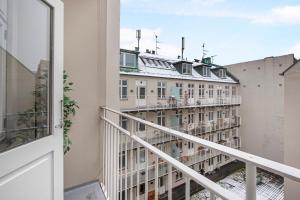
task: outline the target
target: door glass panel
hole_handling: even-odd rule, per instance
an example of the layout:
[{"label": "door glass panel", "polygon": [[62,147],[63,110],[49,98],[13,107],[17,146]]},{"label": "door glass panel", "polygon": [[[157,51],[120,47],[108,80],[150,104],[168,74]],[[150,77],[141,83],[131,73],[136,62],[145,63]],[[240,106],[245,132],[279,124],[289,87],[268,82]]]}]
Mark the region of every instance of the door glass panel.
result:
[{"label": "door glass panel", "polygon": [[146,89],[145,87],[140,87],[140,92],[139,90],[140,94],[140,99],[145,99]]},{"label": "door glass panel", "polygon": [[50,86],[49,82],[50,78],[51,54],[51,25],[52,9],[41,0],[1,0],[0,7],[0,89],[0,152],[1,152],[46,136],[50,134],[50,117],[49,108]]}]

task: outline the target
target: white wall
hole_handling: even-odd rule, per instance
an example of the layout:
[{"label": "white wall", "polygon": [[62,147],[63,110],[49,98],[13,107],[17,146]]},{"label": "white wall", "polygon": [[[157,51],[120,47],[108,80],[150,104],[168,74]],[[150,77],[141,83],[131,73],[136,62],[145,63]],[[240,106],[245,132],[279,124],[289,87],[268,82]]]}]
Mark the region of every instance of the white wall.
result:
[{"label": "white wall", "polygon": [[[285,164],[298,168],[300,168],[300,149],[299,151],[300,143],[300,120],[299,116],[300,110],[300,63],[298,62],[295,66],[285,73],[284,77],[285,81],[285,109],[284,142],[285,143],[284,148],[284,160]],[[290,180],[285,179],[285,199],[290,200],[298,200],[300,196],[300,184]]]},{"label": "white wall", "polygon": [[289,55],[274,57],[269,57],[264,59],[253,61],[229,65],[228,68],[240,81],[240,94],[242,97],[241,113],[242,123],[240,130],[242,141],[242,150],[254,154],[283,163],[283,145],[284,137],[283,133],[284,101],[284,80],[280,73],[293,64],[294,60],[294,56],[291,54]]}]

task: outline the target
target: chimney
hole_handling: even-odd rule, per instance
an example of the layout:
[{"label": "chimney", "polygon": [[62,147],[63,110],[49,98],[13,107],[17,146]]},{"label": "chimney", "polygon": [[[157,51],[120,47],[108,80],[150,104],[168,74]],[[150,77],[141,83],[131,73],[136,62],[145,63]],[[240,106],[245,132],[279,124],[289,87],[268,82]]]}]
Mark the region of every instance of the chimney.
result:
[{"label": "chimney", "polygon": [[152,54],[155,55],[155,51],[153,50],[152,49]]},{"label": "chimney", "polygon": [[150,53],[152,52],[148,49],[146,49],[146,53]]}]

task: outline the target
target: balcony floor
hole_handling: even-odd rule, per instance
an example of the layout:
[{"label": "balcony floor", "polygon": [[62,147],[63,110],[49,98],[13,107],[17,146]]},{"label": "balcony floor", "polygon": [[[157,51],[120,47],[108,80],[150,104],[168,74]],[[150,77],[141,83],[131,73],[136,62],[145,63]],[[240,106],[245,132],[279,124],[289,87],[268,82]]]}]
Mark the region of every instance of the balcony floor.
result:
[{"label": "balcony floor", "polygon": [[67,200],[104,200],[106,199],[102,190],[98,182],[94,182],[92,183],[91,183],[84,185],[65,191],[64,195],[64,199]]}]

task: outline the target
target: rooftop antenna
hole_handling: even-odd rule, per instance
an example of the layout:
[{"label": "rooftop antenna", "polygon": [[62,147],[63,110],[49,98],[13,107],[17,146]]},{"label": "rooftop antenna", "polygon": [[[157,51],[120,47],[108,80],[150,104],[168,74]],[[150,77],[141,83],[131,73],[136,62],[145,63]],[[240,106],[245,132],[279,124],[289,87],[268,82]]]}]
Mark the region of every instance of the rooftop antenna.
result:
[{"label": "rooftop antenna", "polygon": [[156,48],[156,55],[158,55],[158,49],[160,49],[158,46],[158,45],[160,42],[158,40],[158,35],[155,34],[155,38]]},{"label": "rooftop antenna", "polygon": [[207,55],[207,50],[205,48],[205,43],[203,43],[202,48],[203,48],[203,52],[202,59],[206,57],[205,56]]},{"label": "rooftop antenna", "polygon": [[140,49],[140,44],[141,34],[141,30],[139,29],[137,30],[136,31],[136,36],[138,43],[138,47],[137,48],[139,52]]},{"label": "rooftop antenna", "polygon": [[211,56],[211,62],[214,63],[214,58],[218,55],[215,55]]},{"label": "rooftop antenna", "polygon": [[181,51],[181,59],[183,60],[184,59],[183,54],[184,56],[185,44],[185,37],[182,37]]}]

